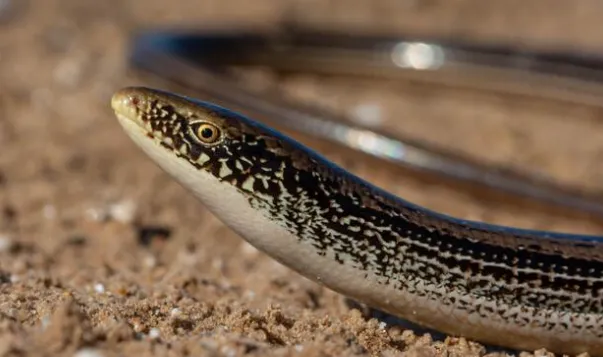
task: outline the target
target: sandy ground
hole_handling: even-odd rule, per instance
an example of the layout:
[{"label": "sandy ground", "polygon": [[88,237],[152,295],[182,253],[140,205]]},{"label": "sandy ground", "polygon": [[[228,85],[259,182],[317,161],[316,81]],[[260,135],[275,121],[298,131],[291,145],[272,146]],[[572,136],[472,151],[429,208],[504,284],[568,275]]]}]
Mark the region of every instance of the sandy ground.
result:
[{"label": "sandy ground", "polygon": [[[436,341],[429,335],[410,331],[375,318],[342,297],[287,270],[242,241],[141,153],[122,132],[109,109],[109,97],[120,87],[131,84],[152,85],[145,77],[130,74],[125,63],[128,38],[135,29],[157,26],[237,27],[250,26],[275,27],[285,19],[316,27],[353,28],[358,31],[450,35],[457,37],[594,50],[600,48],[600,19],[603,3],[595,0],[506,1],[458,0],[325,1],[317,0],[236,0],[164,1],[14,0],[16,10],[0,18],[0,356],[169,356],[190,355],[213,356],[401,356],[476,356],[488,353],[484,347],[455,337]],[[603,167],[598,165],[603,150],[601,111],[596,109],[542,101],[526,101],[496,95],[405,84],[382,86],[350,80],[300,76],[278,80],[264,76],[289,95],[342,113],[380,105],[388,127],[486,160],[545,172],[567,182],[603,190]],[[456,216],[518,226],[593,233],[601,230],[601,221],[473,190],[354,157],[336,147],[307,140],[319,150],[360,175],[415,202]]]}]

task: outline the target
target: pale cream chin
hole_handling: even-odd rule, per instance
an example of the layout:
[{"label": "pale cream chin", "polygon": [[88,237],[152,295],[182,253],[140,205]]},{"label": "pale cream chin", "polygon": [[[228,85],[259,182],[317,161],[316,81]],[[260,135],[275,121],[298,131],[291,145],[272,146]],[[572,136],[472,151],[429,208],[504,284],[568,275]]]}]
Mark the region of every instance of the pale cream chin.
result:
[{"label": "pale cream chin", "polygon": [[403,316],[412,321],[444,331],[462,332],[465,336],[491,343],[506,344],[516,348],[535,349],[548,342],[564,343],[566,339],[576,339],[575,335],[560,332],[544,331],[507,325],[502,320],[492,319],[484,319],[476,315],[457,310],[448,312],[432,301],[400,291],[389,285],[375,283],[378,277],[371,273],[340,264],[329,256],[320,256],[311,245],[300,242],[296,237],[274,222],[266,218],[262,212],[252,208],[246,198],[233,186],[221,182],[209,173],[196,169],[186,161],[178,158],[146,136],[142,129],[135,123],[118,115],[119,121],[132,140],[162,168],[195,194],[208,209],[242,237],[255,247],[306,277],[327,286],[336,291],[369,303],[388,312]]}]

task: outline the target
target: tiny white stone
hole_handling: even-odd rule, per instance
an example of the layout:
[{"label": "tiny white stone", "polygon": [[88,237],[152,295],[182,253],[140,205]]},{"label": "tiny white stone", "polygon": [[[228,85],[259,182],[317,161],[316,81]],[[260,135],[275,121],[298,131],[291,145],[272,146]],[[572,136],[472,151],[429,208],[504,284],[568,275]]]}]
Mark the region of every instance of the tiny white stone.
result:
[{"label": "tiny white stone", "polygon": [[137,209],[137,204],[132,200],[126,199],[128,200],[123,200],[112,205],[109,208],[110,215],[116,220],[122,223],[130,223],[134,220]]},{"label": "tiny white stone", "polygon": [[92,207],[94,208],[89,208],[85,210],[85,213],[88,218],[93,221],[101,221],[105,220],[107,216],[107,212],[104,210],[98,207]]},{"label": "tiny white stone", "polygon": [[0,252],[7,251],[13,246],[13,242],[11,238],[8,235],[4,234],[0,234]]},{"label": "tiny white stone", "polygon": [[387,325],[385,322],[380,322],[379,324],[379,328],[381,329],[385,329]]},{"label": "tiny white stone", "polygon": [[151,328],[148,335],[150,339],[156,339],[160,337],[160,330],[156,328]]},{"label": "tiny white stone", "polygon": [[181,312],[182,311],[178,308],[173,308],[170,313],[170,314],[172,318],[180,316]]},{"label": "tiny white stone", "polygon": [[298,352],[302,352],[304,348],[304,346],[300,344],[296,344],[294,347],[294,349]]},{"label": "tiny white stone", "polygon": [[144,265],[150,268],[152,268],[156,266],[157,264],[157,260],[154,256],[150,255],[149,255],[144,258]]},{"label": "tiny white stone", "polygon": [[236,355],[236,350],[233,348],[229,346],[223,346],[220,350],[221,353],[228,357],[235,357]]},{"label": "tiny white stone", "polygon": [[99,350],[91,348],[84,348],[75,352],[74,357],[103,357],[103,355]]},{"label": "tiny white stone", "polygon": [[94,290],[98,293],[103,293],[105,292],[105,288],[103,284],[99,283],[98,283],[94,285]]},{"label": "tiny white stone", "polygon": [[48,316],[44,316],[41,320],[41,326],[44,331],[51,323],[50,317]]}]

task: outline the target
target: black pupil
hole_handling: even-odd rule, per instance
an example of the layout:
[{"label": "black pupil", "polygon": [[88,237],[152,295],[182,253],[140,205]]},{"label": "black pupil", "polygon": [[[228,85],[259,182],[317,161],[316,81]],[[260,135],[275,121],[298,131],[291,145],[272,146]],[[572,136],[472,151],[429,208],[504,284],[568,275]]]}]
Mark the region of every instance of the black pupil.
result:
[{"label": "black pupil", "polygon": [[214,132],[212,128],[210,128],[206,127],[201,130],[201,136],[206,139],[209,139],[213,137]]}]

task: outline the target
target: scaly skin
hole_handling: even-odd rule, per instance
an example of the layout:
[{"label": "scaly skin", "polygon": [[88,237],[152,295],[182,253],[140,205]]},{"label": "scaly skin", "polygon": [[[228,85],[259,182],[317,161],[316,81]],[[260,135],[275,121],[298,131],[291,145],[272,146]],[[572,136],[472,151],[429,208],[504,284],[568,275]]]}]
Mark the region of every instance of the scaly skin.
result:
[{"label": "scaly skin", "polygon": [[293,140],[248,118],[211,104],[148,88],[125,88],[114,95],[112,105],[123,127],[136,143],[162,167],[196,195],[223,221],[256,247],[300,273],[337,291],[414,322],[451,334],[464,336],[487,343],[521,349],[545,348],[558,353],[587,353],[603,356],[603,238],[523,230],[455,219],[409,203],[358,178]]}]

